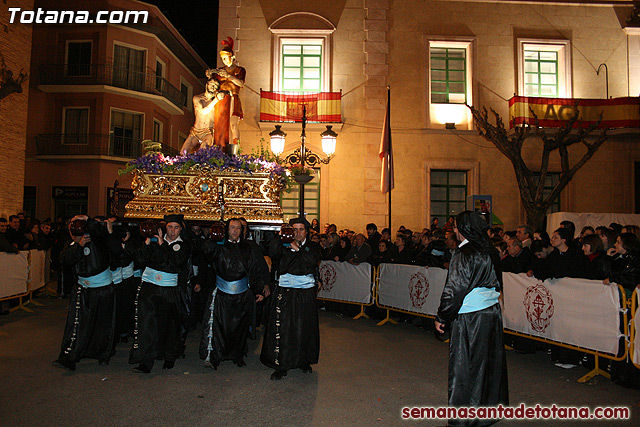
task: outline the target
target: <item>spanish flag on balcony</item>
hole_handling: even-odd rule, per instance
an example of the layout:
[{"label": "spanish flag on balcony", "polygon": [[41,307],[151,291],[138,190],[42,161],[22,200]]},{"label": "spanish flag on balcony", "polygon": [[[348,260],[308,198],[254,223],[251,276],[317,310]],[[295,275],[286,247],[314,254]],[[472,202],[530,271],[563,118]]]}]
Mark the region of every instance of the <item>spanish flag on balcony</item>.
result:
[{"label": "spanish flag on balcony", "polygon": [[582,121],[581,127],[585,127],[597,122],[602,112],[602,120],[598,128],[640,128],[640,97],[628,97],[608,99],[574,99],[546,98],[515,96],[509,100],[509,118],[510,128],[528,123],[534,124],[534,117],[531,110],[535,113],[541,127],[562,127],[573,115],[577,106],[579,113],[578,121],[573,126],[578,127]]},{"label": "spanish flag on balcony", "polygon": [[260,116],[260,121],[275,122],[300,122],[302,118],[303,105],[306,105],[307,122],[330,123],[337,123],[341,122],[341,92],[300,93],[296,94],[261,91]]}]

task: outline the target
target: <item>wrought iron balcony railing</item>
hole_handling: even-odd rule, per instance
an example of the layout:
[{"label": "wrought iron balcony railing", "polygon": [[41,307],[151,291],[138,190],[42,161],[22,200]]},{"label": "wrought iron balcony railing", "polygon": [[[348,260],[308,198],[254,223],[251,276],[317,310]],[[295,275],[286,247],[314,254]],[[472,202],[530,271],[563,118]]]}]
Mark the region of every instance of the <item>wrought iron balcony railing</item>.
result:
[{"label": "wrought iron balcony railing", "polygon": [[[141,153],[141,145],[140,140],[118,136],[105,134],[41,134],[36,136],[36,145],[37,155],[42,156],[103,156],[133,158],[139,157]],[[179,154],[177,150],[169,146],[162,144],[161,151],[168,156],[175,156]]]},{"label": "wrought iron balcony railing", "polygon": [[39,85],[107,85],[149,94],[160,95],[181,109],[183,104],[180,90],[173,86],[166,79],[153,75],[121,68],[116,68],[111,65],[99,64],[84,65],[64,64],[56,64],[52,65],[40,65],[39,70]]}]

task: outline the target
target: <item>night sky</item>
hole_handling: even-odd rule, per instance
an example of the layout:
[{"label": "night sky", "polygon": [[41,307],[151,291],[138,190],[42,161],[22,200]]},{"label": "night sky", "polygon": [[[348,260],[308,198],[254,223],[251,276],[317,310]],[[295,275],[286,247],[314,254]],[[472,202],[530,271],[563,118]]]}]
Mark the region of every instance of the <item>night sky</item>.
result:
[{"label": "night sky", "polygon": [[147,3],[156,5],[210,67],[215,67],[216,65],[218,47],[217,42],[218,7],[218,0],[143,0]]}]

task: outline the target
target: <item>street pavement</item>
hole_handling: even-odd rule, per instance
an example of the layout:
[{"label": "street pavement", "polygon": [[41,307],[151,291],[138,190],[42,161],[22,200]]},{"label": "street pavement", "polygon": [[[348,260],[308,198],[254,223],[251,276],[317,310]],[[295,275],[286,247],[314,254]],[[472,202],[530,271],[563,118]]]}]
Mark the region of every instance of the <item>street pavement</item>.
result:
[{"label": "street pavement", "polygon": [[[158,362],[151,374],[134,374],[128,362],[129,344],[119,343],[109,366],[99,366],[96,360],[87,359],[79,362],[75,373],[55,368],[50,364],[58,356],[69,300],[42,296],[36,300],[45,305],[29,313],[20,310],[0,317],[0,426],[374,426],[394,426],[413,425],[416,421],[402,420],[401,413],[403,407],[445,406],[447,401],[447,376],[448,344],[438,341],[431,332],[407,323],[378,325],[374,320],[340,317],[335,313],[320,311],[321,350],[319,363],[310,375],[294,369],[281,381],[270,381],[271,371],[259,362],[261,333],[255,341],[250,340],[246,367],[238,368],[231,361],[223,362],[217,371],[206,369],[197,354],[199,332],[190,333],[185,360],[177,360],[174,370],[163,370]],[[584,385],[576,381],[588,371],[583,366],[568,370],[555,367],[544,352],[520,355],[510,350],[507,354],[511,404],[578,406],[624,406],[630,408],[632,419],[623,421],[501,421],[498,426],[600,426],[609,425],[640,426],[640,391],[623,388],[602,377],[596,377]],[[420,426],[446,426],[446,420],[420,420]]]}]

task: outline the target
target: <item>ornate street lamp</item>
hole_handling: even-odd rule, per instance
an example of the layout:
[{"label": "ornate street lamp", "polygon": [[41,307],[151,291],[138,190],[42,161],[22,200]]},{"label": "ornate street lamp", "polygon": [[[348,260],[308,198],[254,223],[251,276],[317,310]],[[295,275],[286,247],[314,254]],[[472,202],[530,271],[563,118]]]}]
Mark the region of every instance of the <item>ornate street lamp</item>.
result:
[{"label": "ornate street lamp", "polygon": [[[305,147],[306,139],[306,124],[307,120],[306,113],[306,106],[303,105],[302,127],[301,140],[301,146],[284,158],[283,163],[289,166],[299,166],[304,169],[308,167],[312,168],[321,163],[328,164],[335,152],[336,147],[337,133],[332,130],[332,126],[328,125],[326,130],[321,133],[322,143],[322,148],[327,157],[322,158]],[[271,141],[271,151],[278,157],[283,153],[285,141],[286,133],[282,131],[281,125],[275,125],[275,130],[269,133]],[[312,180],[314,176],[308,175],[294,175],[295,181],[300,185],[299,196],[299,210],[301,216],[305,216],[304,209],[304,185]]]}]

